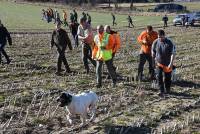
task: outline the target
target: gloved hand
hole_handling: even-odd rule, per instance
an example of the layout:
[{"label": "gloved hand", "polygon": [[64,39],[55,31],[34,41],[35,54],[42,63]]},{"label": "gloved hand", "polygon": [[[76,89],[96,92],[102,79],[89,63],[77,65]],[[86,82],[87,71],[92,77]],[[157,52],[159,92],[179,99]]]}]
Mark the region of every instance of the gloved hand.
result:
[{"label": "gloved hand", "polygon": [[145,39],[143,39],[142,42],[143,44],[147,44],[147,40]]}]

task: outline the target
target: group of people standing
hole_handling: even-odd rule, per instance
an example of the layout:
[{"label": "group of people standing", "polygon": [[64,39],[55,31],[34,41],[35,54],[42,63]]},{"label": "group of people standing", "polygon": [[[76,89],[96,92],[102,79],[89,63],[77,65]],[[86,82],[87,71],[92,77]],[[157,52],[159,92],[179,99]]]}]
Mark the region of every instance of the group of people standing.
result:
[{"label": "group of people standing", "polygon": [[[112,80],[112,86],[116,87],[117,82],[116,67],[114,67],[113,62],[116,53],[120,49],[121,43],[119,33],[115,31],[113,31],[109,25],[101,25],[97,26],[97,34],[93,36],[91,25],[83,15],[78,22],[80,23],[77,27],[76,39],[79,40],[82,48],[82,61],[85,69],[85,73],[88,74],[90,73],[89,62],[90,61],[96,69],[96,87],[98,88],[102,87],[102,66],[104,62],[106,66],[109,74],[109,76]],[[149,25],[138,37],[138,42],[141,46],[140,54],[140,58],[138,68],[138,75],[137,79],[143,82],[143,70],[145,62],[148,61],[149,63],[149,71],[150,79],[153,80],[157,79],[160,91],[160,96],[164,96],[165,93],[170,93],[171,81],[171,77],[172,69],[176,51],[175,46],[171,40],[165,37],[165,33],[164,30],[158,30],[158,32],[154,31],[152,26]],[[56,74],[61,75],[62,71],[61,67],[63,62],[65,69],[65,73],[72,73],[65,56],[65,51],[68,46],[71,51],[73,49],[70,38],[65,30],[61,28],[61,21],[55,21],[56,25],[51,37],[51,47],[56,46],[58,54],[57,69]],[[1,54],[3,54],[7,61],[8,65],[11,61],[5,51],[4,48],[6,44],[6,40],[8,40],[9,44],[12,45],[12,40],[9,33],[0,20],[0,63],[1,61]],[[71,24],[78,23],[76,16],[72,20]],[[164,78],[162,77],[164,73]]]},{"label": "group of people standing", "polygon": [[[88,61],[90,61],[96,69],[96,73],[97,83],[96,87],[99,88],[102,86],[102,66],[104,62],[106,66],[109,74],[109,75],[112,80],[113,87],[115,87],[117,82],[116,68],[113,64],[113,59],[116,53],[119,49],[121,44],[120,42],[120,38],[119,34],[115,31],[111,30],[110,26],[106,25],[105,26],[101,25],[97,26],[97,33],[94,37],[90,24],[88,24],[85,18],[81,16],[80,20],[80,24],[78,27],[77,35],[82,47],[82,59],[85,70],[85,73],[89,74],[90,70]],[[143,70],[145,62],[148,61],[149,63],[149,68],[150,80],[155,80],[157,78],[160,90],[160,95],[162,96],[166,93],[170,93],[171,81],[171,74],[174,60],[176,51],[175,46],[171,40],[165,37],[165,33],[164,30],[158,30],[158,32],[154,31],[152,26],[149,25],[138,37],[138,42],[141,46],[140,54],[140,58],[138,68],[138,75],[137,80],[143,81],[144,76],[143,74]],[[69,48],[72,49],[70,40],[65,31],[64,33],[62,28],[61,30],[61,24],[57,22],[56,27],[53,33],[51,43],[56,45],[58,50],[59,57],[58,58],[57,70],[56,74],[61,74],[61,61],[64,63],[67,74],[70,70],[65,57],[64,52],[68,43]],[[58,39],[62,39],[62,36],[66,38],[62,40],[56,40]],[[163,79],[163,73],[164,75],[164,82]],[[61,46],[63,46],[61,50],[60,49]],[[63,35],[61,34],[63,31]]]},{"label": "group of people standing", "polygon": [[[64,27],[68,26],[68,17],[67,12],[66,10],[62,10],[62,18],[60,17],[60,13],[55,9],[54,11],[53,9],[49,7],[47,10],[43,9],[42,10],[42,20],[46,20],[48,23],[52,22],[53,19],[54,21],[54,25],[57,22],[61,22],[59,23],[64,24]],[[70,13],[69,20],[70,18],[69,22],[71,23],[75,23],[74,22],[78,23],[78,15],[75,9],[74,8],[73,12]],[[91,15],[90,17],[89,13],[82,12],[82,16],[87,20],[87,23],[91,24]]]},{"label": "group of people standing", "polygon": [[[144,79],[143,74],[143,70],[145,62],[148,61],[149,65],[149,71],[150,79],[153,80],[157,80],[158,82],[159,87],[160,91],[159,95],[163,97],[165,93],[169,94],[170,93],[171,83],[171,78],[174,62],[176,51],[176,49],[174,43],[169,39],[165,37],[165,33],[164,30],[158,30],[158,32],[154,31],[152,26],[147,26],[146,30],[141,33],[138,38],[138,41],[140,45],[141,43],[140,57],[138,69],[138,78],[141,82]],[[164,73],[164,78],[163,76]]]},{"label": "group of people standing", "polygon": [[[75,44],[74,42],[74,47],[78,47],[79,43],[78,42],[78,38],[77,33],[79,24],[78,19],[78,14],[75,9],[71,12],[69,18],[69,22],[68,20],[68,16],[66,10],[63,10],[62,18],[60,18],[60,13],[55,9],[54,11],[52,8],[48,8],[47,10],[42,9],[42,20],[46,20],[48,23],[53,21],[54,19],[54,25],[55,23],[59,23],[61,24],[65,27],[67,27],[68,26],[70,30],[73,37]],[[87,24],[91,25],[92,19],[90,15],[89,14],[89,13],[82,12],[82,17],[86,20]]]},{"label": "group of people standing", "polygon": [[[82,61],[85,69],[85,73],[88,74],[90,73],[89,62],[90,61],[96,69],[97,83],[96,87],[100,88],[102,85],[102,66],[105,61],[106,67],[107,65],[108,72],[113,82],[113,87],[117,86],[116,85],[117,77],[116,73],[116,69],[113,65],[113,60],[115,53],[119,50],[120,46],[120,38],[117,32],[111,30],[110,26],[106,25],[106,26],[99,25],[97,28],[97,35],[94,36],[92,30],[91,25],[87,23],[86,19],[83,17],[80,18],[80,24],[78,27],[77,35],[82,47]],[[61,63],[63,62],[65,66],[65,69],[67,73],[71,72],[70,68],[64,55],[65,50],[67,46],[67,44],[70,49],[72,49],[71,45],[71,41],[70,41],[66,31],[61,28],[61,23],[57,22],[59,23],[56,23],[56,28],[53,32],[51,42],[52,46],[56,45],[59,56],[58,55],[57,69],[56,74],[60,75],[61,73]]]},{"label": "group of people standing", "polygon": [[[62,22],[61,21],[60,14],[59,13],[56,9],[54,10],[51,8],[46,9],[48,10],[42,9],[42,20],[44,20],[48,22],[49,23],[53,21],[54,19],[54,24],[58,21]],[[63,21],[65,16],[66,17],[63,13]],[[66,14],[66,12],[64,9],[63,12],[64,13]]]}]

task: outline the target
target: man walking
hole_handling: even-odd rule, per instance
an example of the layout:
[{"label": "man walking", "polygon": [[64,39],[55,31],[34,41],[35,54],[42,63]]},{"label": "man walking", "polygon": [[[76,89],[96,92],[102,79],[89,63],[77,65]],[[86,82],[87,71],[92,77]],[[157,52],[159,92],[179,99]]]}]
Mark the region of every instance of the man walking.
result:
[{"label": "man walking", "polygon": [[73,11],[74,15],[73,13],[74,18],[74,22],[78,23],[77,18],[78,20],[78,15],[75,9]]},{"label": "man walking", "polygon": [[[111,30],[111,27],[109,25],[105,25],[107,26],[104,26],[104,32],[105,32],[111,35],[112,37],[113,35],[114,43],[112,51],[112,60],[111,58],[112,62],[113,68],[116,72],[116,68],[113,64],[113,61],[116,53],[120,48],[121,44],[120,35],[115,31]],[[110,78],[109,76],[108,78]]]},{"label": "man walking", "polygon": [[138,73],[138,79],[142,81],[143,79],[143,70],[145,62],[148,61],[149,63],[149,72],[151,79],[154,79],[154,70],[152,58],[151,53],[151,48],[153,41],[157,39],[158,35],[157,32],[153,31],[153,30],[152,26],[148,25],[150,26],[147,26],[146,30],[141,33],[138,38],[139,45],[140,43],[141,45],[140,56],[139,60]]},{"label": "man walking", "polygon": [[68,26],[67,19],[67,13],[64,9],[63,12],[63,21],[64,27]]},{"label": "man walking", "polygon": [[75,47],[73,48],[78,47],[79,43],[78,42],[78,38],[77,33],[79,24],[76,22],[72,22],[69,27],[75,43],[74,46]]},{"label": "man walking", "polygon": [[164,21],[164,27],[163,25],[164,28],[167,27],[168,18],[166,14],[162,19],[163,23]]},{"label": "man walking", "polygon": [[116,19],[114,14],[112,13],[111,12],[112,18],[112,22],[113,26],[116,25],[118,24],[115,22]]},{"label": "man walking", "polygon": [[[131,27],[134,27],[132,19],[129,14],[127,20],[128,18],[128,27],[129,27],[133,26]],[[131,26],[130,26],[130,25],[131,25]]]},{"label": "man walking", "polygon": [[58,55],[57,68],[56,74],[59,75],[61,75],[61,70],[62,62],[64,63],[65,69],[65,73],[70,73],[71,71],[69,67],[68,63],[65,56],[65,51],[68,44],[69,49],[72,50],[71,42],[66,31],[65,30],[61,28],[61,23],[57,22],[56,24],[56,28],[53,32],[52,35],[51,44],[51,48],[55,45],[57,48]]},{"label": "man walking", "polygon": [[96,62],[90,57],[92,57],[92,53],[91,46],[93,42],[93,37],[92,30],[90,26],[91,25],[88,25],[84,17],[80,18],[80,24],[78,28],[78,33],[77,31],[78,38],[81,42],[82,46],[82,58],[86,72],[88,75],[90,68],[89,70],[88,59],[89,59],[94,66],[96,66]]},{"label": "man walking", "polygon": [[184,14],[182,17],[182,26],[184,27],[185,26],[186,16]]},{"label": "man walking", "polygon": [[70,23],[74,23],[75,21],[75,19],[73,13],[70,13]]},{"label": "man walking", "polygon": [[102,85],[102,67],[104,61],[106,65],[109,73],[112,79],[113,85],[114,88],[116,85],[117,76],[112,64],[112,52],[114,45],[114,41],[113,36],[105,32],[104,31],[104,27],[101,25],[97,27],[97,33],[98,33],[94,38],[95,46],[93,50],[93,57],[96,61],[97,60],[96,72],[97,78],[97,88],[100,88]]},{"label": "man walking", "polygon": [[87,22],[87,16],[85,12],[82,12],[82,16]]},{"label": "man walking", "polygon": [[55,23],[62,23],[62,21],[60,19],[60,15],[58,11],[56,9],[55,11]]},{"label": "man walking", "polygon": [[87,22],[90,26],[91,24],[92,19],[91,21],[91,15],[90,17],[89,13],[85,14],[87,15]]},{"label": "man walking", "polygon": [[5,28],[1,22],[1,19],[0,21],[0,65],[2,62],[2,58],[1,54],[3,54],[5,57],[7,61],[7,64],[10,64],[11,60],[10,61],[9,57],[4,49],[7,41],[7,39],[10,46],[12,45],[12,40],[10,35],[6,28],[6,26]]},{"label": "man walking", "polygon": [[[156,63],[157,67],[158,77],[158,81],[160,92],[159,96],[163,97],[164,93],[170,93],[171,81],[171,74],[176,51],[175,46],[172,41],[165,37],[165,33],[163,30],[159,30],[158,33],[158,39],[155,40],[152,47],[152,57],[155,58]],[[163,82],[163,72],[165,76]]]}]

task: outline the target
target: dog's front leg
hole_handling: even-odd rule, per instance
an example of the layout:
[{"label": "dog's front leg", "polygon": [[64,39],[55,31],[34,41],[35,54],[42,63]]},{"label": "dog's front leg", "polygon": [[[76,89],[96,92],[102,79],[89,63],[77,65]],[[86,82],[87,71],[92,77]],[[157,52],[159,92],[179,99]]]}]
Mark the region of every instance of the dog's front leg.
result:
[{"label": "dog's front leg", "polygon": [[82,124],[81,122],[80,127],[84,126],[86,123],[86,119],[87,113],[83,113],[82,115],[81,113],[81,120]]},{"label": "dog's front leg", "polygon": [[92,107],[91,105],[91,109],[92,115],[89,121],[93,121],[95,119],[96,115],[95,116],[96,108],[94,104]]},{"label": "dog's front leg", "polygon": [[70,124],[71,125],[72,125],[72,121],[71,116],[72,116],[70,112],[69,114],[68,112],[67,119]]}]

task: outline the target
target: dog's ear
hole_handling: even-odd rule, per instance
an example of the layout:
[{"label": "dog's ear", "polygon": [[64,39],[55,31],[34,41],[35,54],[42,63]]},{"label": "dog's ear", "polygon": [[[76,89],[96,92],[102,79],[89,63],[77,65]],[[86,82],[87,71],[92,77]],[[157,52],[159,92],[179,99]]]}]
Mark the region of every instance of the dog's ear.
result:
[{"label": "dog's ear", "polygon": [[72,95],[68,94],[67,93],[67,97],[70,102],[72,101]]},{"label": "dog's ear", "polygon": [[60,97],[63,98],[67,98],[67,96],[68,94],[64,92],[63,91]]},{"label": "dog's ear", "polygon": [[61,96],[65,96],[66,93],[62,92]]}]

